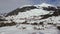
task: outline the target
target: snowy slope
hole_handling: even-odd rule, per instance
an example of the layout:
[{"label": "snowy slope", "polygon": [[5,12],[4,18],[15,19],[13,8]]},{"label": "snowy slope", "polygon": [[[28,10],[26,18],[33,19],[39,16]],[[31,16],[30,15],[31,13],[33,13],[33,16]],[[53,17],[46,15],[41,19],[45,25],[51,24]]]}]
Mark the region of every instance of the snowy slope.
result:
[{"label": "snowy slope", "polygon": [[[54,23],[52,24],[60,23],[60,8],[59,10],[56,6],[44,3],[43,3],[39,5],[32,5],[34,6],[28,5],[24,6],[13,11],[7,14],[8,15],[5,19],[9,21],[7,22],[11,21],[10,22],[12,21],[16,23],[24,23],[25,22],[30,24],[33,23],[38,23],[39,24],[41,22],[45,23],[43,24],[48,23]],[[22,11],[23,11],[23,12],[22,13]],[[16,13],[16,14],[15,15],[15,13]]]},{"label": "snowy slope", "polygon": [[[25,29],[25,30],[17,28],[14,26],[8,27],[4,27],[0,28],[0,34],[59,34],[60,33],[59,29],[58,31],[54,26],[50,25],[49,25],[47,29],[43,30],[34,30],[30,29],[29,25],[27,25],[29,29]],[[32,27],[32,26],[31,25],[31,27]]]},{"label": "snowy slope", "polygon": [[[38,7],[31,10],[27,10],[26,12],[20,12],[16,15],[14,15],[6,17],[7,20],[11,20],[11,19],[16,22],[22,22],[20,21],[24,22],[25,18],[28,19],[31,17],[33,17],[35,19],[33,16],[38,16],[36,17],[40,16],[42,19],[41,15],[44,15],[49,14],[49,15],[53,14],[54,11],[49,11],[41,9],[44,7],[52,6],[50,7],[54,7],[57,8],[54,6],[49,4],[43,3],[40,5],[34,5],[34,6]],[[40,6],[40,7],[39,8],[39,6]],[[37,8],[38,8],[38,9],[37,10]]]}]

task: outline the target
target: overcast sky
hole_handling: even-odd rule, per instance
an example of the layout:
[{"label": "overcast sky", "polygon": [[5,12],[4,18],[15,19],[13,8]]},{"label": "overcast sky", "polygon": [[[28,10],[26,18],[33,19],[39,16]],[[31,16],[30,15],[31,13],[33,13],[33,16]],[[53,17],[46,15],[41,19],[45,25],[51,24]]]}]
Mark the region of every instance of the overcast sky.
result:
[{"label": "overcast sky", "polygon": [[43,3],[47,3],[55,5],[59,5],[58,6],[60,5],[60,0],[0,0],[0,13],[10,12],[11,11],[15,9],[24,5],[35,5]]}]

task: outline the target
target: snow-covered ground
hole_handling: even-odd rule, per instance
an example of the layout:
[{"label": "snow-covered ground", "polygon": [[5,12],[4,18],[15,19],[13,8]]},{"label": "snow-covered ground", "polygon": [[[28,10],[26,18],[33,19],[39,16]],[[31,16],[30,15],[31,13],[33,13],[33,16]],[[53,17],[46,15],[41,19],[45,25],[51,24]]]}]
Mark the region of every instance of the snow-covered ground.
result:
[{"label": "snow-covered ground", "polygon": [[[35,30],[31,28],[34,26],[27,25],[27,27],[26,25],[27,29],[21,29],[15,26],[5,27],[1,27],[0,30],[0,34],[60,34],[60,32],[57,28],[52,25],[48,25],[47,28],[46,28],[43,30]],[[23,25],[18,26],[21,27]]]}]

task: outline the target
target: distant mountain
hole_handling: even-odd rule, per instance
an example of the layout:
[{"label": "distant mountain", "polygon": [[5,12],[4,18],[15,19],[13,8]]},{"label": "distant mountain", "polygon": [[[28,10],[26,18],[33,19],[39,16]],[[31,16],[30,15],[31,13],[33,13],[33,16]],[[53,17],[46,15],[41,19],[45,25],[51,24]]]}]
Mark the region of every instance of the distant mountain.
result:
[{"label": "distant mountain", "polygon": [[[43,3],[39,5],[28,6],[28,5],[21,8],[18,8],[12,11],[7,14],[5,19],[9,20],[13,20],[15,22],[20,22],[18,23],[26,21],[28,22],[28,21],[32,22],[30,21],[34,22],[32,21],[37,22],[38,19],[40,21],[38,22],[45,21],[47,22],[49,19],[49,22],[56,22],[56,23],[59,22],[60,19],[58,19],[60,16],[60,7],[58,6],[51,5],[49,4]],[[35,16],[35,17],[34,18],[34,16]],[[38,17],[38,18],[37,19],[37,17]],[[54,20],[54,18],[55,18],[55,19]],[[56,19],[57,19],[57,20],[56,21]],[[51,21],[51,20],[52,20],[53,21]]]}]

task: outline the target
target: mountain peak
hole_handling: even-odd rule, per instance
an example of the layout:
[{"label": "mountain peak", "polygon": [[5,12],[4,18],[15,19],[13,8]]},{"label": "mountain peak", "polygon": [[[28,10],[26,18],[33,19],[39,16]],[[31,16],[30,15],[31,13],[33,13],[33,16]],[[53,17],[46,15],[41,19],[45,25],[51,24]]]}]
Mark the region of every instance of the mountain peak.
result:
[{"label": "mountain peak", "polygon": [[43,3],[38,6],[44,7],[53,6],[53,5],[45,3]]}]

